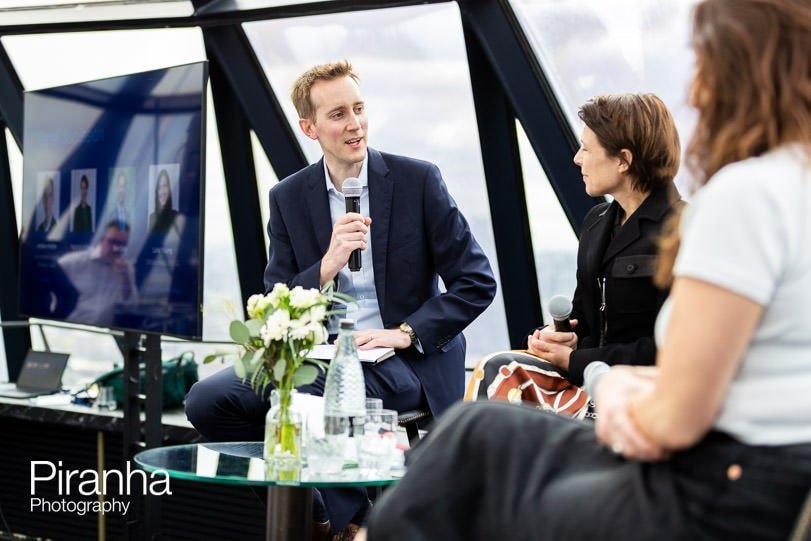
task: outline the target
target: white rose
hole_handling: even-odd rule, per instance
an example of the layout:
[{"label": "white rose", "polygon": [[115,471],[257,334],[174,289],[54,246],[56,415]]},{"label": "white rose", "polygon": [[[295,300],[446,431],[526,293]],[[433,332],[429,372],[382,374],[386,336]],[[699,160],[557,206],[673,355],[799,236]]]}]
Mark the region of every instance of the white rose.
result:
[{"label": "white rose", "polygon": [[248,299],[247,310],[249,318],[256,319],[261,319],[267,310],[271,305],[271,301],[268,295],[264,295],[256,294],[258,295],[253,295]]},{"label": "white rose", "polygon": [[260,298],[257,303],[257,307],[261,317],[269,310],[268,309],[272,307],[272,303],[269,295],[265,295]]},{"label": "white rose", "polygon": [[262,315],[261,308],[260,310],[259,305],[260,301],[264,299],[264,295],[258,294],[250,296],[247,302],[247,311],[249,318],[260,318]]},{"label": "white rose", "polygon": [[279,307],[281,299],[287,297],[289,294],[289,289],[286,284],[279,282],[274,285],[274,286],[271,292],[267,296],[271,305],[275,308]]},{"label": "white rose", "polygon": [[296,286],[290,292],[290,305],[296,308],[305,309],[314,305],[317,301],[321,291],[312,288],[308,289],[305,289],[300,286]]},{"label": "white rose", "polygon": [[289,328],[290,328],[289,335],[290,338],[296,340],[302,340],[306,339],[309,332],[306,322],[301,319],[297,319],[290,321]]},{"label": "white rose", "polygon": [[302,316],[305,317],[311,322],[318,323],[320,324],[326,316],[327,308],[322,305],[316,305],[311,308]]},{"label": "white rose", "polygon": [[311,322],[306,326],[311,334],[311,337],[314,344],[320,344],[326,342],[328,335],[325,327],[319,322]]},{"label": "white rose", "polygon": [[285,310],[276,310],[269,316],[260,331],[260,335],[263,339],[267,347],[272,341],[286,340],[290,322],[289,313]]}]

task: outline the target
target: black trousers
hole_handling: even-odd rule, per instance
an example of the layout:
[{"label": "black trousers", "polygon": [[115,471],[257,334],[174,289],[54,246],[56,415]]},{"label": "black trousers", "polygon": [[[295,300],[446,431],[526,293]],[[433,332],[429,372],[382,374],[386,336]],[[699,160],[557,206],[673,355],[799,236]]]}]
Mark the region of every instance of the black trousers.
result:
[{"label": "black trousers", "polygon": [[[264,437],[265,416],[268,410],[270,388],[266,389],[264,396],[259,396],[235,374],[234,369],[229,367],[203,379],[194,384],[186,398],[185,409],[187,417],[201,435],[210,441],[262,441]],[[381,398],[385,408],[403,411],[419,408],[425,402],[420,382],[407,364],[396,356],[374,365],[363,364],[366,396]],[[320,523],[330,518],[333,530],[339,531],[350,521],[362,521],[369,504],[366,489],[326,489],[315,495],[314,519]],[[323,396],[325,373],[321,372],[312,384],[298,388],[301,392]]]},{"label": "black trousers", "polygon": [[811,445],[766,447],[744,445],[720,433],[711,433],[700,444],[661,463],[647,463],[626,460],[613,454],[597,442],[592,424],[525,408],[491,401],[458,405],[447,412],[425,440],[412,451],[407,474],[399,484],[386,491],[369,517],[369,541],[418,540],[607,540],[786,539],[811,484]]}]

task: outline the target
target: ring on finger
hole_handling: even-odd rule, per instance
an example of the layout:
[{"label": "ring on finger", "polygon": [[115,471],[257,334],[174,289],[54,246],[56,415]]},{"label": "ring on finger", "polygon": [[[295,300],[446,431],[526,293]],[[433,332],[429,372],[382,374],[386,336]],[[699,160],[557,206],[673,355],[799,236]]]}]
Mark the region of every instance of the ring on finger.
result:
[{"label": "ring on finger", "polygon": [[624,452],[624,448],[622,444],[618,442],[614,442],[611,446],[611,450],[613,454],[620,455]]}]

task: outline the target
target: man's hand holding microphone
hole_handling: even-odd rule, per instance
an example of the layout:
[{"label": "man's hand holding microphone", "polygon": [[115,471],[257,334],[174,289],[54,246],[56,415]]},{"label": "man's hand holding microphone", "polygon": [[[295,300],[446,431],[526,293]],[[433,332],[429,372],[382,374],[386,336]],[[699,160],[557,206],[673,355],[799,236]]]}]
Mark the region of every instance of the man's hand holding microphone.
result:
[{"label": "man's hand holding microphone", "polygon": [[[321,261],[320,275],[321,285],[333,280],[343,267],[348,265],[350,272],[360,271],[362,264],[361,251],[366,249],[368,244],[368,234],[372,219],[361,214],[360,199],[362,192],[362,186],[358,178],[350,177],[344,180],[341,188],[346,204],[346,214],[339,218],[334,225],[329,246]],[[357,345],[361,349],[370,349],[376,347],[390,347],[401,349],[409,347],[411,343],[409,336],[398,329],[362,329],[354,332]]]},{"label": "man's hand holding microphone", "polygon": [[361,215],[360,200],[362,189],[358,178],[350,177],[343,181],[342,189],[346,202],[347,213],[336,221],[332,233],[329,246],[322,259],[320,271],[320,281],[322,285],[333,279],[344,266],[350,264],[350,271],[361,270],[361,251],[366,249],[368,241],[368,234],[371,218]]}]

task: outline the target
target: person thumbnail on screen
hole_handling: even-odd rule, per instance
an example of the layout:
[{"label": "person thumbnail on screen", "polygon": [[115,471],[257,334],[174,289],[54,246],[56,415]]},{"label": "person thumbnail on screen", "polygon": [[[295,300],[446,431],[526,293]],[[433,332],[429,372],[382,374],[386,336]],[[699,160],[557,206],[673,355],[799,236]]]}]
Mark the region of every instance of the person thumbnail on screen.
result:
[{"label": "person thumbnail on screen", "polygon": [[132,225],[132,214],[130,210],[129,184],[128,177],[128,168],[121,169],[113,169],[111,177],[114,181],[111,190],[113,197],[112,211],[109,214],[109,220],[115,220],[122,224]]},{"label": "person thumbnail on screen", "polygon": [[41,190],[41,203],[38,216],[36,232],[48,234],[53,230],[57,223],[55,215],[59,211],[56,207],[57,203],[57,198],[55,178],[57,174],[47,174],[42,181]]},{"label": "person thumbnail on screen", "polygon": [[59,267],[78,294],[75,307],[68,317],[72,321],[105,326],[113,324],[117,314],[138,303],[138,297],[132,264],[125,256],[130,233],[130,226],[115,219],[107,223],[98,244],[78,251],[67,253],[58,260]]},{"label": "person thumbnail on screen", "polygon": [[94,231],[94,221],[91,201],[95,202],[95,170],[74,170],[72,173],[73,178],[72,187],[72,200],[76,199],[78,193],[78,202],[74,208],[72,223],[72,231],[75,233],[88,233]]},{"label": "person thumbnail on screen", "polygon": [[179,164],[174,164],[167,166],[154,166],[150,167],[151,172],[157,171],[154,186],[154,211],[149,215],[149,233],[171,233],[180,234],[183,223],[183,216],[175,209],[177,198],[177,174],[179,170]]}]

